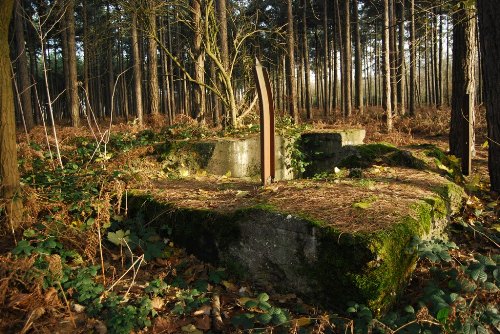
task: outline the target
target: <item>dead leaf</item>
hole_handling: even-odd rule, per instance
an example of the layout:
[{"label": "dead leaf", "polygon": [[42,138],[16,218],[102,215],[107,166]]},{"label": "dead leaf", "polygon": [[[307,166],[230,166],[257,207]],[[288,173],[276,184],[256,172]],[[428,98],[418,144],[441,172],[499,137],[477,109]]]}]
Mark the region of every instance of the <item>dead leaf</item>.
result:
[{"label": "dead leaf", "polygon": [[222,281],[222,283],[228,291],[232,292],[236,292],[238,291],[238,287],[234,284],[228,281]]},{"label": "dead leaf", "polygon": [[151,306],[152,306],[154,310],[158,310],[162,309],[165,303],[163,299],[159,297],[154,297],[151,301]]},{"label": "dead leaf", "polygon": [[181,328],[183,332],[195,334],[203,334],[203,332],[197,329],[195,325],[191,324],[184,326],[181,327]]},{"label": "dead leaf", "polygon": [[238,298],[237,300],[240,305],[244,306],[248,301],[253,300],[252,298],[246,297],[240,297],[242,298]]},{"label": "dead leaf", "polygon": [[206,331],[211,329],[211,318],[207,315],[203,315],[203,317],[199,317],[195,319],[195,324],[196,328],[202,330]]},{"label": "dead leaf", "polygon": [[302,327],[310,325],[312,321],[311,320],[310,318],[306,317],[302,317],[300,318],[291,320],[293,321],[291,322],[293,327]]},{"label": "dead leaf", "polygon": [[193,314],[195,315],[193,316],[208,315],[209,315],[211,311],[211,306],[207,305],[203,305],[200,309],[196,310]]}]

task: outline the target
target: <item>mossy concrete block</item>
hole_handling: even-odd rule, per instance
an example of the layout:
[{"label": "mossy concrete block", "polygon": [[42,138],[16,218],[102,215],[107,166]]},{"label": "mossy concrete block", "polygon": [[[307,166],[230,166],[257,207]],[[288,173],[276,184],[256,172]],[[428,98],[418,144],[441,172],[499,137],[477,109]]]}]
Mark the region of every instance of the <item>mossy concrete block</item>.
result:
[{"label": "mossy concrete block", "polygon": [[327,172],[331,172],[336,165],[348,156],[353,154],[353,147],[363,144],[366,133],[364,129],[348,129],[335,131],[333,130],[317,132],[306,132],[301,135],[301,149],[305,155],[306,159],[309,164],[304,172],[304,176],[309,177],[313,176],[318,173]]},{"label": "mossy concrete block", "polygon": [[290,214],[268,204],[255,204],[226,211],[190,208],[156,198],[153,193],[148,194],[131,192],[129,199],[129,212],[141,212],[142,218],[150,224],[154,223],[164,227],[168,226],[169,235],[165,236],[202,259],[225,266],[231,271],[245,276],[263,286],[273,285],[277,290],[296,293],[309,302],[342,311],[349,300],[368,305],[375,313],[384,313],[403,291],[415,266],[416,256],[407,249],[413,237],[430,238],[441,233],[449,221],[450,214],[461,204],[463,193],[461,188],[450,183],[435,191],[435,196],[414,202],[409,214],[395,218],[394,224],[387,227],[366,232],[352,232],[339,230],[329,223],[294,214]]},{"label": "mossy concrete block", "polygon": [[[181,155],[194,157],[189,162],[191,170],[204,170],[210,174],[219,175],[229,175],[236,178],[260,178],[260,140],[259,136],[251,136],[244,138],[223,138],[219,139],[187,142],[186,141],[170,142],[169,149],[163,153],[167,160],[176,160],[181,159]],[[293,172],[290,168],[289,155],[287,155],[287,140],[280,136],[276,136],[275,141],[275,148],[276,180],[289,180],[294,178]],[[183,165],[187,164],[183,161]]]}]

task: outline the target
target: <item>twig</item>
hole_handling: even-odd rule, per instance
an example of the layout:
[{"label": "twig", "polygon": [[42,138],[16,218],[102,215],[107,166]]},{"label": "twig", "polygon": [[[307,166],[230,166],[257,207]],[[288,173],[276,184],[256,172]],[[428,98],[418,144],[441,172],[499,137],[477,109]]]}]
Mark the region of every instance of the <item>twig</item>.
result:
[{"label": "twig", "polygon": [[126,276],[129,271],[133,269],[135,270],[135,266],[140,260],[141,264],[144,259],[144,254],[140,256],[139,256],[125,272],[122,276],[121,276],[101,295],[100,299],[101,301],[108,292],[112,291],[113,288]]},{"label": "twig", "polygon": [[223,321],[221,315],[221,311],[220,298],[218,293],[217,292],[213,294],[212,303],[212,307],[213,323],[215,330],[219,331],[222,330],[223,326]]},{"label": "twig", "polygon": [[69,313],[70,319],[75,329],[77,328],[76,323],[73,316],[70,306],[65,293],[59,280],[57,282],[63,296],[63,298],[65,302]]}]

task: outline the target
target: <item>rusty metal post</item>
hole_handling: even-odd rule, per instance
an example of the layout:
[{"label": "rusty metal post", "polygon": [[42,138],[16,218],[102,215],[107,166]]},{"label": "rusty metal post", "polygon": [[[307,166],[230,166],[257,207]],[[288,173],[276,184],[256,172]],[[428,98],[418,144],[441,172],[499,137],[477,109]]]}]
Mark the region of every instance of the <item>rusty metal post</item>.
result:
[{"label": "rusty metal post", "polygon": [[273,97],[267,70],[263,67],[257,58],[254,70],[254,75],[259,98],[260,112],[260,126],[261,160],[261,174],[262,186],[273,182],[275,178],[275,127]]},{"label": "rusty metal post", "polygon": [[472,145],[474,144],[473,135],[473,101],[471,101],[470,94],[466,94],[464,100],[463,109],[462,107],[463,114],[463,118],[462,122],[463,126],[463,135],[464,141],[462,147],[463,148],[461,160],[462,164],[462,174],[467,176],[471,174],[472,170]]}]

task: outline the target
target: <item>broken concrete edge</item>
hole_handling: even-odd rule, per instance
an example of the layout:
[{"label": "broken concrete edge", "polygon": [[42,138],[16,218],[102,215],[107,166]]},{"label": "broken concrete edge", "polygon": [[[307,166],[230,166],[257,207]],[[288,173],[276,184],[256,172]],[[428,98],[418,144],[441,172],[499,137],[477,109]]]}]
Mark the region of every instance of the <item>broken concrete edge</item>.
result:
[{"label": "broken concrete edge", "polygon": [[[341,231],[330,225],[299,215],[290,215],[271,205],[261,204],[228,212],[213,210],[178,207],[171,203],[163,203],[147,193],[133,191],[129,193],[129,210],[133,213],[142,210],[146,221],[156,220],[157,224],[168,224],[171,228],[169,238],[203,260],[226,267],[231,274],[252,279],[256,271],[244,263],[250,257],[259,262],[258,274],[263,270],[280,272],[277,278],[263,273],[264,279],[269,279],[277,290],[290,291],[302,296],[306,301],[325,306],[341,313],[348,301],[367,304],[375,314],[385,313],[403,292],[416,265],[416,256],[407,248],[413,238],[428,239],[442,234],[449,222],[449,218],[463,203],[464,190],[451,182],[436,190],[436,195],[416,202],[411,209],[412,213],[403,217],[389,229],[368,233],[349,233]],[[276,226],[267,225],[266,215],[279,224],[293,217],[310,235],[301,239],[289,240],[291,244],[289,264],[277,258],[272,252],[279,252],[279,248],[252,249],[253,245],[267,246],[247,240],[250,236],[241,234],[247,228],[253,229],[251,238],[266,234],[269,241],[278,232]],[[246,246],[248,252],[241,251]]]}]

